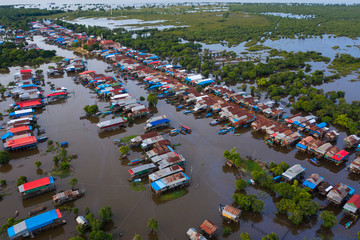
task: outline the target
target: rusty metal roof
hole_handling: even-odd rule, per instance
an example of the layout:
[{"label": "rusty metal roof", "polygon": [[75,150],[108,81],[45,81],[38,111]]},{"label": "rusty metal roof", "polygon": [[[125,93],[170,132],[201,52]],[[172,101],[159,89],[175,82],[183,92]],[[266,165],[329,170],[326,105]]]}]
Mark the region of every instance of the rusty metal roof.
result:
[{"label": "rusty metal roof", "polygon": [[203,231],[209,235],[213,235],[214,233],[214,232],[219,228],[210,221],[206,219],[205,219],[203,223],[200,226],[200,227]]}]

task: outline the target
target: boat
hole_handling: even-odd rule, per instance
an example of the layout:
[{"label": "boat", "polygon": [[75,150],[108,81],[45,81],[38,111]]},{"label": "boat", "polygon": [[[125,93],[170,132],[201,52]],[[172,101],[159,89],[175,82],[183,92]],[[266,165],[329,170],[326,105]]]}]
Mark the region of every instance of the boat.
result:
[{"label": "boat", "polygon": [[211,126],[215,126],[220,122],[217,120],[215,120],[211,122],[208,124]]},{"label": "boat", "polygon": [[218,134],[225,134],[234,129],[233,127],[225,127],[221,129],[218,131]]},{"label": "boat", "polygon": [[142,159],[140,158],[132,160],[127,164],[130,166],[136,165],[140,163]]},{"label": "boat", "polygon": [[184,112],[184,114],[188,114],[193,113],[193,110],[188,110]]},{"label": "boat", "polygon": [[180,124],[180,126],[181,130],[182,130],[187,133],[190,134],[192,130],[191,129],[191,128],[186,126],[182,124]]},{"label": "boat", "polygon": [[41,206],[39,207],[34,209],[29,212],[30,217],[31,216],[36,214],[48,208],[45,206]]},{"label": "boat", "polygon": [[42,137],[37,138],[37,141],[40,142],[44,142],[48,140],[48,137],[46,136]]},{"label": "boat", "polygon": [[67,202],[75,200],[81,198],[84,194],[85,193],[77,189],[74,190],[70,189],[63,192],[57,193],[57,194],[52,196],[53,201],[54,205],[56,205],[57,206]]},{"label": "boat", "polygon": [[311,160],[309,157],[308,161],[312,164],[316,166],[320,165],[319,161],[315,158],[311,158]]},{"label": "boat", "polygon": [[345,226],[348,230],[349,229],[351,225],[352,225],[354,221],[352,220],[348,222],[345,224]]},{"label": "boat", "polygon": [[179,129],[171,129],[170,132],[170,136],[175,136],[175,135],[179,134],[180,130],[179,132]]},{"label": "boat", "polygon": [[103,113],[102,112],[98,112],[94,114],[92,115],[94,116],[99,116]]}]

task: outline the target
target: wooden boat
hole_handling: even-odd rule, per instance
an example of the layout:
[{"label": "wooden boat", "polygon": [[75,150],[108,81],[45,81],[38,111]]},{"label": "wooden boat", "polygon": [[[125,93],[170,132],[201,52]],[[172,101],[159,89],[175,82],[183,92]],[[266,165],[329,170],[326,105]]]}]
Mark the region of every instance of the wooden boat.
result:
[{"label": "wooden boat", "polygon": [[351,225],[352,225],[354,221],[352,220],[348,222],[345,224],[345,226],[348,230],[349,229]]},{"label": "wooden boat", "polygon": [[40,137],[36,140],[39,142],[44,142],[48,140],[48,137],[46,136],[42,137]]},{"label": "wooden boat", "polygon": [[34,209],[29,212],[30,217],[31,216],[36,214],[46,209],[48,207],[44,206],[40,206],[40,207]]},{"label": "wooden boat", "polygon": [[217,120],[215,120],[209,123],[210,126],[214,126],[218,124],[220,122]]},{"label": "wooden boat", "polygon": [[235,128],[229,127],[225,127],[221,129],[218,131],[218,134],[225,134],[234,129]]},{"label": "wooden boat", "polygon": [[182,130],[187,133],[191,133],[192,129],[191,131],[191,128],[186,126],[182,124],[180,124],[180,126],[181,130]]},{"label": "wooden boat", "polygon": [[188,110],[184,112],[184,114],[188,114],[193,113],[193,110]]},{"label": "wooden boat", "polygon": [[172,129],[171,131],[170,129],[170,134],[171,136],[175,136],[175,135],[179,134],[180,131],[177,129]]},{"label": "wooden boat", "polygon": [[57,194],[52,197],[53,198],[53,202],[55,206],[58,206],[63,204],[64,203],[71,201],[73,201],[80,198],[84,195],[84,192],[77,189],[74,190],[70,189],[65,191]]},{"label": "wooden boat", "polygon": [[312,164],[316,166],[320,165],[319,161],[315,158],[311,158],[311,160],[309,157],[308,161]]}]

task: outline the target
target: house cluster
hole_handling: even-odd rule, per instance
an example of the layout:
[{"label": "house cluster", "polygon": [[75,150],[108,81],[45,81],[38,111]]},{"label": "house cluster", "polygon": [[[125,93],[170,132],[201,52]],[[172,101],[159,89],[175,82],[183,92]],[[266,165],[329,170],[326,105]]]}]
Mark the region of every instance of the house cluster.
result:
[{"label": "house cluster", "polygon": [[67,89],[65,88],[54,89],[51,94],[45,96],[41,87],[39,87],[36,74],[33,74],[32,69],[24,69],[14,75],[14,84],[9,89],[9,96],[13,97],[15,104],[10,105],[9,120],[6,124],[5,128],[7,132],[1,136],[5,150],[21,150],[35,148],[39,142],[45,141],[48,138],[44,137],[37,138],[34,133],[34,129],[37,119],[35,112],[36,109],[42,109],[48,103],[58,99],[67,97]]},{"label": "house cluster", "polygon": [[308,137],[303,138],[300,142],[296,144],[296,147],[299,151],[308,153],[314,155],[319,159],[323,158],[338,165],[339,165],[349,156],[349,152],[348,152],[343,149],[341,150],[335,146],[334,146],[329,142],[325,142],[319,139],[317,139],[311,136],[306,136]]},{"label": "house cluster", "polygon": [[97,124],[97,126],[100,132],[104,131],[108,131],[120,128],[126,126],[128,122],[127,118],[135,119],[150,116],[150,109],[148,108],[137,99],[127,92],[122,83],[115,78],[116,77],[107,76],[103,74],[98,74],[94,71],[90,70],[79,73],[79,77],[74,78],[74,81],[78,82],[94,91],[99,97],[104,98],[110,99],[109,111],[96,113],[97,116],[102,114],[107,115],[111,113],[115,113],[116,117],[111,119],[102,121]]},{"label": "house cluster", "polygon": [[[109,40],[86,38],[88,46],[97,42],[102,49],[91,52],[111,64],[111,69],[116,69],[124,79],[137,79],[147,86],[148,90],[157,92],[159,98],[171,96],[174,100],[178,100],[183,104],[177,106],[177,111],[184,108],[191,109],[184,112],[185,114],[192,113],[196,114],[204,112],[209,116],[215,113],[220,117],[210,125],[215,125],[222,121],[227,121],[230,126],[220,130],[218,134],[224,134],[237,127],[251,125],[253,130],[265,132],[265,143],[279,145],[285,147],[290,147],[296,144],[297,148],[302,151],[313,153],[318,157],[330,160],[340,165],[349,154],[347,151],[339,149],[329,143],[338,139],[339,134],[334,130],[330,130],[323,121],[319,123],[315,116],[303,116],[299,114],[283,118],[283,109],[275,106],[273,101],[262,102],[255,97],[244,92],[237,92],[225,86],[215,86],[213,80],[204,77],[200,74],[188,73],[186,70],[162,60],[156,55],[142,51],[132,49]],[[75,33],[59,26],[49,24],[45,28],[46,32],[62,38],[68,37],[84,39],[84,35]],[[113,108],[125,108],[122,106],[137,104],[134,99],[126,98],[112,105]],[[348,148],[360,143],[360,138],[353,135],[344,140]],[[134,116],[147,114],[145,106],[135,106],[135,110],[141,108],[140,112],[135,112]],[[199,92],[189,86],[201,86],[203,91]],[[113,90],[112,86],[106,85],[109,89]],[[105,88],[105,94],[109,94]]]},{"label": "house cluster", "polygon": [[[353,217],[356,218],[359,213],[360,205],[360,195],[354,194],[355,190],[351,187],[347,185],[342,183],[338,183],[334,186],[333,186],[327,182],[325,182],[323,177],[316,173],[309,176],[304,182],[303,180],[302,186],[308,188],[312,192],[318,191],[322,195],[326,196],[329,202],[337,206],[346,203],[343,208],[346,214],[348,214]],[[285,171],[282,175],[283,180],[290,182],[296,180],[300,180],[304,176],[306,169],[299,164],[296,164]]]},{"label": "house cluster", "polygon": [[[36,214],[36,216],[31,217],[7,229],[8,235],[10,239],[22,239],[28,236],[33,236],[38,233],[65,224],[66,222],[65,220],[61,220],[62,216],[59,209],[54,209],[43,213],[39,213],[46,209],[46,205],[32,210],[29,214],[30,216]],[[31,198],[48,192],[52,192],[56,191],[55,180],[53,177],[49,176],[22,184],[18,186],[18,190],[21,195],[22,199],[26,199]],[[59,206],[67,202],[75,200],[83,196],[84,193],[76,189],[72,189],[60,192],[52,196],[54,206]]]},{"label": "house cluster", "polygon": [[152,192],[156,195],[160,195],[165,192],[176,189],[188,186],[190,183],[190,179],[184,172],[186,159],[180,154],[175,152],[171,146],[171,142],[160,135],[155,130],[134,138],[130,140],[130,147],[136,147],[141,146],[144,152],[144,154],[142,158],[130,161],[129,165],[133,165],[142,163],[141,165],[134,167],[128,170],[130,176],[129,181],[141,181],[141,179],[148,176]]}]

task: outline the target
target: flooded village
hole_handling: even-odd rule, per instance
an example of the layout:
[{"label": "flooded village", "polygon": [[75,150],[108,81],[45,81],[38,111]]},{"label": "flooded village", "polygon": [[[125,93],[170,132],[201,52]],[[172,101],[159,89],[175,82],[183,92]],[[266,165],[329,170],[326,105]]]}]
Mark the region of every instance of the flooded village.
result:
[{"label": "flooded village", "polygon": [[[331,238],[356,239],[360,204],[359,190],[360,156],[360,137],[323,122],[316,115],[290,112],[291,102],[278,103],[269,99],[256,97],[248,91],[217,83],[214,78],[191,72],[150,52],[133,49],[110,40],[76,32],[50,21],[32,21],[28,48],[54,50],[63,58],[55,63],[42,64],[39,71],[30,66],[10,68],[10,72],[0,74],[2,84],[8,87],[0,104],[2,110],[1,130],[2,150],[10,152],[10,163],[0,166],[0,179],[7,179],[2,191],[0,223],[5,224],[8,218],[15,217],[21,221],[7,228],[3,239],[19,239],[30,237],[37,239],[68,239],[78,235],[76,225],[87,225],[89,211],[96,213],[104,206],[110,206],[114,215],[103,227],[105,232],[113,234],[113,239],[132,239],[136,233],[144,239],[238,239],[241,233],[248,233],[254,239],[260,239],[266,235],[276,233],[280,239]],[[261,186],[244,166],[236,167],[233,161],[225,157],[224,151],[234,148],[244,157],[266,171],[274,164],[285,162],[290,166],[281,173],[271,175],[273,183],[294,183],[307,190],[323,210],[329,210],[335,214],[338,224],[331,229],[324,227],[316,215],[304,220],[302,224],[293,224],[286,215],[278,213],[276,203],[281,200],[277,194]],[[255,195],[265,204],[260,213],[244,210],[233,201],[234,192],[239,192],[234,182],[242,178],[247,184],[246,193]],[[94,50],[85,54],[68,50],[76,40],[99,45],[102,50]],[[159,224],[157,235],[147,229],[149,218],[155,218]],[[26,178],[19,182],[20,175]]]}]

